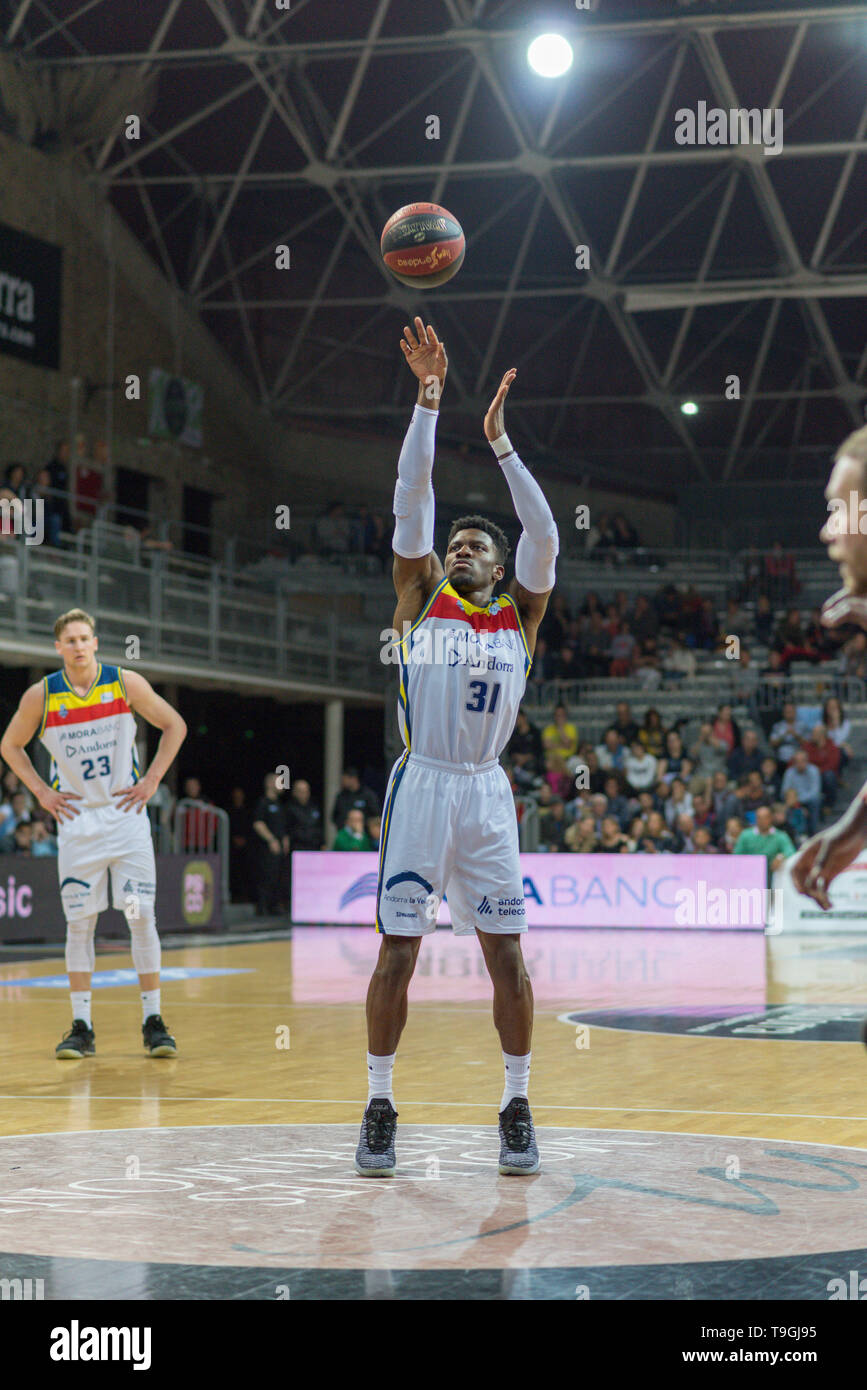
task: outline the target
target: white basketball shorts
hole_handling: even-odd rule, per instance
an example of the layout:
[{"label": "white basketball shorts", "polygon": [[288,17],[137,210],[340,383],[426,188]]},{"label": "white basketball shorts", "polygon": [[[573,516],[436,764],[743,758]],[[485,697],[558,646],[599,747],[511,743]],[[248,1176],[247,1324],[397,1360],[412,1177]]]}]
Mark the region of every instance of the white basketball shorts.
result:
[{"label": "white basketball shorts", "polygon": [[504,769],[495,761],[479,765],[442,763],[413,753],[403,753],[390,774],[382,817],[376,916],[376,929],[386,935],[419,936],[435,930],[438,906],[445,894],[455,935],[469,935],[479,930],[493,934],[513,934],[527,931],[517,820],[512,792]]},{"label": "white basketball shorts", "polygon": [[62,822],[58,828],[58,866],[61,896],[65,918],[69,921],[99,913],[108,907],[108,873],[111,872],[112,905],[122,911],[131,895],[153,900],[155,893],[155,864],[150,823],[146,812],[124,811],[113,805],[83,809],[73,820]]}]

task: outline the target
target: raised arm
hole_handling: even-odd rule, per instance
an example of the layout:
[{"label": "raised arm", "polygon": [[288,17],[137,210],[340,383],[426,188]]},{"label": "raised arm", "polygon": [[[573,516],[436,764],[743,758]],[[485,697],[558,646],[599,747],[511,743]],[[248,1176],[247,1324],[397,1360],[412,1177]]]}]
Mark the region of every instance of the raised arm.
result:
[{"label": "raised arm", "polygon": [[531,653],[534,649],[537,629],[544,615],[555,581],[555,563],[559,548],[559,534],[554,517],[539,485],[517,456],[505,431],[504,402],[516,374],[516,369],[506,371],[485,418],[484,427],[510,489],[516,512],[523,529],[515,552],[515,573],[508,590],[517,605]]},{"label": "raised arm", "polygon": [[415,334],[407,324],[400,345],[407,363],[419,382],[417,403],[401,451],[393,505],[395,517],[393,579],[398,600],[412,608],[416,597],[423,603],[444,576],[442,564],[433,549],[435,504],[431,480],[439,402],[448,366],[445,349],[430,324],[426,328],[418,315],[415,319]]}]

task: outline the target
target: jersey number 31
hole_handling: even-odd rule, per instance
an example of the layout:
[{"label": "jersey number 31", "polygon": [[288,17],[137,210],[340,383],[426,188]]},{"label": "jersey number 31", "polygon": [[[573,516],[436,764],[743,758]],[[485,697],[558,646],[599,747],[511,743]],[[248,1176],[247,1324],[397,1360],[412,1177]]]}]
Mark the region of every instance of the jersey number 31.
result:
[{"label": "jersey number 31", "polygon": [[469,683],[469,688],[473,693],[473,699],[466,704],[466,708],[474,712],[482,712],[493,713],[497,704],[500,688],[500,683],[494,683],[490,688],[490,699],[487,703],[489,686],[487,681],[476,680]]}]

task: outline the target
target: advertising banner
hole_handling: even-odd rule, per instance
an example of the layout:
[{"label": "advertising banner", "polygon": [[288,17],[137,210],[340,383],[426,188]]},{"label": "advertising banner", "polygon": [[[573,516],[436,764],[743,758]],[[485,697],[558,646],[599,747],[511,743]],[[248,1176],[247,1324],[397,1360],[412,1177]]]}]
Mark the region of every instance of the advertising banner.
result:
[{"label": "advertising banner", "polygon": [[[528,927],[594,927],[764,930],[766,915],[766,862],[762,856],[558,854],[522,854],[526,919]],[[292,922],[372,925],[375,915],[378,867],[377,852],[295,851],[292,857]],[[423,903],[428,895],[426,889],[403,882],[400,888],[410,906]],[[446,895],[435,918],[440,925],[451,923]]]},{"label": "advertising banner", "polygon": [[[0,942],[65,941],[65,926],[59,890],[57,857],[33,858],[12,853],[0,856]],[[222,909],[220,889],[220,860],[217,854],[186,855],[185,854],[156,855],[156,917],[158,932],[206,931],[222,926]],[[106,934],[128,939],[127,923],[121,911],[110,908],[101,914],[97,926],[97,938]]]},{"label": "advertising banner", "polygon": [[34,365],[59,369],[62,275],[62,252],[60,248],[0,223],[0,351],[22,359]]}]

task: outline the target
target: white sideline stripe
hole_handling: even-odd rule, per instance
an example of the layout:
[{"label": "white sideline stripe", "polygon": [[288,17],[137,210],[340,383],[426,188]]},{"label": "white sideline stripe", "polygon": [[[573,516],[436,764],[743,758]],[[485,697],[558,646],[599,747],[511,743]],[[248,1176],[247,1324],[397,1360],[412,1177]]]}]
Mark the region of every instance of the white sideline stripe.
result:
[{"label": "white sideline stripe", "polygon": [[[264,1105],[278,1104],[341,1105],[357,1106],[363,1103],[363,1097],[351,1100],[309,1098],[292,1098],[200,1096],[147,1096],[140,1094],[129,1096],[110,1096],[78,1095],[72,1094],[44,1096],[0,1094],[0,1100],[20,1100],[38,1102],[57,1101],[67,1104],[86,1100],[88,1104],[112,1101],[136,1102],[142,1104],[155,1099],[161,1104],[172,1101],[189,1103],[248,1104]],[[623,1105],[619,1106],[572,1106],[545,1104],[533,1099],[532,1105],[533,1111],[552,1110],[593,1113],[671,1114],[745,1117],[850,1121],[867,1122],[867,1116],[838,1114],[811,1114],[796,1112],[751,1112]],[[430,1108],[448,1108],[461,1107],[490,1109],[491,1101],[463,1101],[439,1102],[424,1100],[402,1100],[402,1106],[424,1106]]]}]

